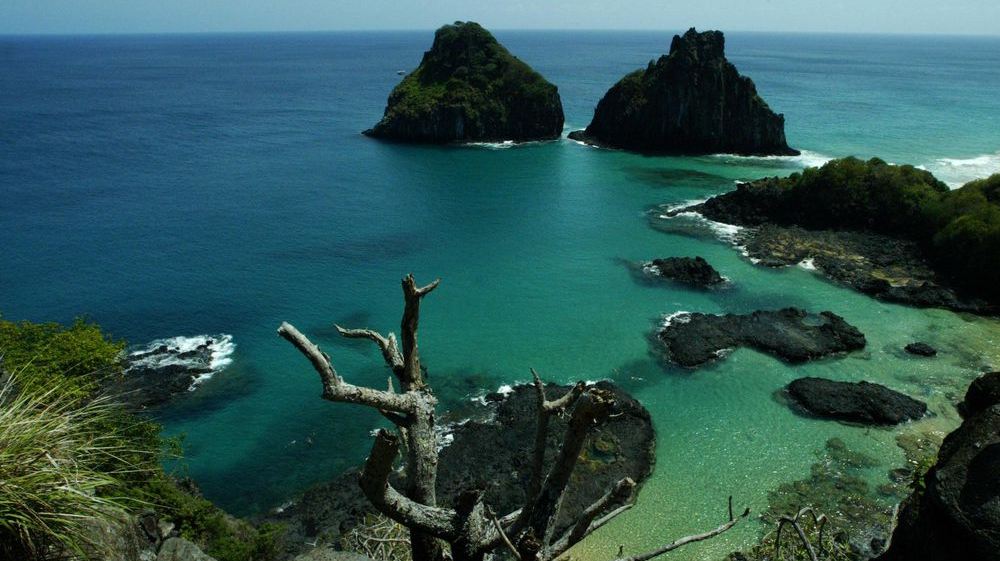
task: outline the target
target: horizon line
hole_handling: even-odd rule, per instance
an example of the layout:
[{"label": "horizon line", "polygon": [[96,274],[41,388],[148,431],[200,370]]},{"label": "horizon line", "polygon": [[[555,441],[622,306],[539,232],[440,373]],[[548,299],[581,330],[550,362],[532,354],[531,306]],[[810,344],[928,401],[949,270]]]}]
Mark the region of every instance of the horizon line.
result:
[{"label": "horizon line", "polygon": [[[692,28],[707,30],[712,29],[737,34],[804,35],[886,36],[910,37],[1000,38],[1000,33],[913,32],[893,31],[765,30],[732,29],[728,30],[709,27],[683,26],[674,30],[665,27],[649,28],[537,28],[497,27],[487,29],[492,32],[545,32],[568,33],[578,32],[589,33],[611,32],[628,33],[649,33],[658,32],[671,33]],[[390,28],[351,28],[268,30],[196,30],[182,31],[174,30],[152,31],[56,31],[16,32],[0,31],[0,37],[49,37],[180,36],[205,35],[256,35],[348,33],[412,33],[435,32],[439,27]]]}]

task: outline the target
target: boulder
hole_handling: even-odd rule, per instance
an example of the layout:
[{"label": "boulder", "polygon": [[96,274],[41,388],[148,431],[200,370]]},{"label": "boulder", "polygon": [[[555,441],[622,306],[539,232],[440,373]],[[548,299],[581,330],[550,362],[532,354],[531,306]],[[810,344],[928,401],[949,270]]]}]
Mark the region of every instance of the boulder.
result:
[{"label": "boulder", "polygon": [[486,141],[524,141],[554,139],[562,135],[564,116],[561,101],[556,87],[508,51],[485,29],[475,22],[457,22],[437,29],[431,49],[425,53],[419,66],[402,80],[391,93],[382,119],[364,134],[378,138],[411,142],[436,143]]},{"label": "boulder", "polygon": [[644,265],[643,270],[646,274],[702,288],[707,288],[721,284],[724,280],[717,270],[701,257],[672,257],[660,259],[655,259]]},{"label": "boulder", "polygon": [[931,357],[936,356],[937,350],[929,344],[922,342],[915,342],[907,345],[906,344],[905,351],[911,354],[924,357]]},{"label": "boulder", "polygon": [[198,546],[191,542],[182,538],[177,537],[173,537],[164,541],[156,557],[156,561],[215,561],[215,559],[204,553]]},{"label": "boulder", "polygon": [[992,373],[975,380],[966,397],[965,420],[961,426],[945,438],[938,455],[938,462],[925,474],[923,488],[917,487],[901,506],[898,525],[887,550],[878,561],[950,561],[955,560],[1000,561],[1000,445],[1000,394],[998,390],[1000,375]]},{"label": "boulder", "polygon": [[773,355],[792,363],[799,363],[833,354],[862,349],[867,344],[864,335],[841,317],[829,311],[813,314],[797,308],[788,308],[775,311],[757,311],[747,315],[688,313],[675,314],[667,319],[657,336],[664,346],[666,358],[682,366],[695,367],[720,357],[724,351],[743,346]]},{"label": "boulder", "polygon": [[570,138],[593,144],[645,152],[694,154],[731,153],[758,155],[793,155],[799,153],[786,144],[783,115],[775,114],[758,94],[752,79],[740,75],[736,68],[724,57],[725,41],[723,33],[718,31],[697,32],[693,27],[682,36],[674,36],[669,53],[646,67],[626,75],[605,94],[596,107],[592,121],[586,130],[571,133]]},{"label": "boulder", "polygon": [[968,418],[977,415],[982,411],[995,404],[1000,403],[1000,372],[993,372],[982,375],[972,382],[959,409],[964,417]]},{"label": "boulder", "polygon": [[894,425],[905,421],[918,419],[924,416],[927,410],[926,404],[881,385],[865,381],[857,382],[842,382],[813,377],[796,379],[787,386],[787,393],[794,403],[810,414],[820,417],[870,425]]}]

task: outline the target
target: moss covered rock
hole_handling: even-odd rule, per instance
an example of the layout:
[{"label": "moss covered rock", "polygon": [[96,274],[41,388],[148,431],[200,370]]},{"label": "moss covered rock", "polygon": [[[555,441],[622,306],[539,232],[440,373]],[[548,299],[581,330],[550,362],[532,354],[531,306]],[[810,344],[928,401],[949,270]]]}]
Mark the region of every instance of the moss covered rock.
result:
[{"label": "moss covered rock", "polygon": [[365,134],[373,137],[412,142],[440,143],[478,141],[527,141],[559,138],[563,129],[564,115],[557,88],[502,46],[488,30],[473,22],[458,22],[438,28],[431,49],[425,53],[419,66],[402,80],[390,94],[383,118]]}]

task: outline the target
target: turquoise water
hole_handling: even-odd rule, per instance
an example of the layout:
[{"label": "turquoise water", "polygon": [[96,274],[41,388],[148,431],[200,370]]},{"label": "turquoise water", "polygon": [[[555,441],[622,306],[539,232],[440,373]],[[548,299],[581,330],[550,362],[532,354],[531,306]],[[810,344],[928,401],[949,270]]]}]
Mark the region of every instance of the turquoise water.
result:
[{"label": "turquoise water", "polygon": [[[606,559],[624,542],[632,552],[723,521],[727,495],[761,512],[769,489],[806,475],[827,438],[835,436],[884,460],[884,471],[902,462],[893,431],[869,430],[797,417],[774,399],[774,391],[803,374],[878,381],[930,401],[935,416],[909,428],[947,431],[958,423],[951,404],[977,372],[1000,363],[997,321],[883,304],[834,285],[802,268],[771,270],[754,266],[703,223],[670,223],[671,233],[653,227],[657,206],[701,199],[731,188],[734,181],[787,173],[830,157],[854,154],[922,165],[954,184],[1000,170],[1000,39],[731,34],[728,55],[786,119],[789,143],[807,151],[800,158],[653,158],[590,148],[566,140],[515,147],[442,148],[378,143],[357,134],[378,119],[398,69],[411,69],[430,42],[428,32],[86,38],[0,38],[0,310],[7,319],[62,320],[86,313],[116,335],[138,343],[162,337],[226,333],[237,343],[232,364],[160,416],[170,434],[186,434],[187,469],[211,499],[240,514],[276,507],[309,485],[329,478],[364,458],[377,417],[364,410],[320,401],[318,382],[305,361],[273,332],[286,319],[328,348],[340,373],[355,383],[383,385],[386,373],[376,352],[363,343],[338,340],[331,323],[396,330],[401,309],[398,279],[411,270],[422,283],[441,276],[443,285],[425,302],[421,352],[446,409],[505,383],[527,380],[531,366],[553,381],[610,378],[626,386],[651,410],[658,433],[657,467],[634,509],[579,547],[581,556]],[[866,332],[870,346],[854,356],[793,367],[751,351],[739,351],[695,373],[660,367],[646,339],[665,314],[678,311],[741,312],[789,305],[838,312]],[[561,88],[569,130],[585,126],[600,94],[621,75],[667,49],[670,33],[501,32],[497,37]],[[730,289],[704,292],[636,283],[624,262],[674,255],[702,255],[734,282]],[[752,540],[760,529],[751,523],[718,541],[673,554],[676,559],[710,559]],[[903,355],[903,344],[924,338],[943,351],[938,359],[921,361]]]}]

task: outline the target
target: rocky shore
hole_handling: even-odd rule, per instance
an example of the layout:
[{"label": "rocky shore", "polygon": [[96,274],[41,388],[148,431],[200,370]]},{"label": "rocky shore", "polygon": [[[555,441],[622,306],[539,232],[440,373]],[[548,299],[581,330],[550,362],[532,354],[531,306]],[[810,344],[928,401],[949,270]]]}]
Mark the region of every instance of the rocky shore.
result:
[{"label": "rocky shore", "polygon": [[[463,491],[474,487],[486,490],[486,502],[499,513],[506,513],[521,503],[529,474],[530,450],[534,439],[536,396],[531,386],[519,386],[503,392],[486,395],[479,412],[487,415],[486,420],[468,420],[451,425],[447,433],[443,434],[438,476],[438,493],[441,504],[450,504]],[[560,519],[562,528],[622,477],[628,476],[641,483],[651,474],[654,463],[655,434],[648,412],[641,404],[610,383],[600,382],[598,386],[615,392],[618,411],[610,422],[593,435],[573,474],[571,487],[563,505]],[[350,471],[328,482],[309,489],[291,504],[268,515],[266,521],[284,524],[287,528],[286,541],[290,554],[299,553],[306,548],[306,541],[338,545],[342,536],[373,510],[358,488],[356,471]],[[554,418],[550,428],[547,464],[553,460],[566,426],[566,419]],[[555,395],[559,390],[552,386],[549,391]]]},{"label": "rocky shore", "polygon": [[668,317],[657,335],[664,348],[665,359],[685,367],[697,367],[722,356],[725,351],[743,346],[773,355],[792,363],[799,363],[839,353],[862,349],[866,346],[865,335],[841,317],[828,311],[815,314],[794,307],[775,311],[759,311],[744,315],[725,314],[681,313]]},{"label": "rocky shore", "polygon": [[[1000,313],[999,306],[976,294],[988,294],[990,290],[969,291],[968,287],[981,285],[992,269],[978,275],[958,274],[948,268],[948,259],[938,253],[958,254],[972,249],[944,250],[936,246],[952,231],[944,228],[942,236],[927,236],[949,217],[935,211],[932,203],[924,203],[929,209],[906,207],[908,198],[942,199],[941,205],[952,205],[950,198],[978,196],[975,183],[952,192],[926,172],[907,166],[893,166],[876,159],[864,162],[847,157],[787,178],[770,178],[738,185],[736,189],[700,203],[666,212],[667,217],[696,212],[710,221],[743,227],[737,241],[744,246],[748,257],[764,266],[779,267],[805,263],[832,280],[882,300],[921,307],[933,307],[987,315]],[[961,212],[952,210],[954,225],[975,222],[961,219]]]}]

